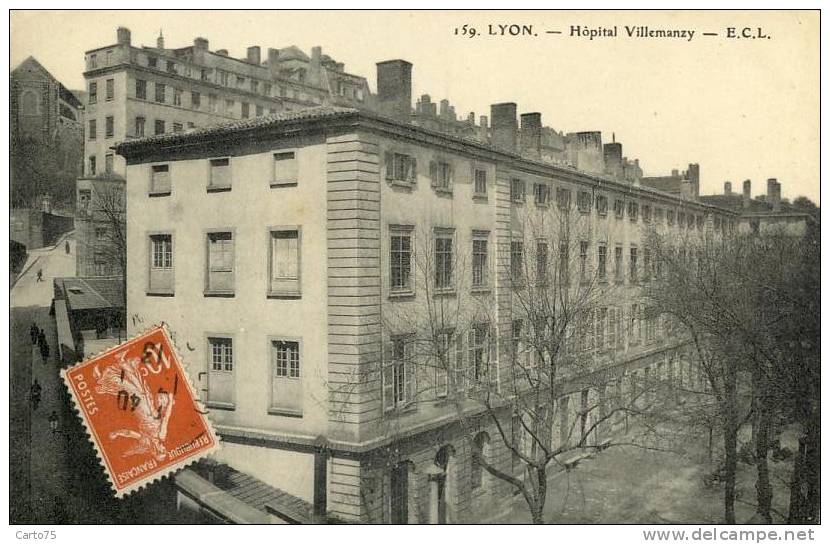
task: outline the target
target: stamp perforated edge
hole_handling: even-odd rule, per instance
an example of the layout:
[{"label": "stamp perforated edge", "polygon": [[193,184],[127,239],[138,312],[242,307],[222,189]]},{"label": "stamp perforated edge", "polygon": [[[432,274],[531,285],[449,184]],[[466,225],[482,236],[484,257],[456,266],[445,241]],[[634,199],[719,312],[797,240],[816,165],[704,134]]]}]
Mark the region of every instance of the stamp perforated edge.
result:
[{"label": "stamp perforated edge", "polygon": [[[210,419],[206,417],[206,407],[196,394],[196,390],[179,350],[168,328],[166,323],[162,322],[151,326],[114,347],[106,349],[71,366],[60,370],[60,374],[72,402],[72,407],[79,417],[84,427],[88,439],[92,444],[101,467],[105,473],[116,498],[122,498],[150,484],[160,480],[213,453],[221,448],[220,440]],[[120,489],[116,485],[95,433],[91,427],[85,411],[79,404],[68,374],[74,369],[81,368],[92,360],[122,349],[124,345],[154,333],[159,327],[163,333],[172,349],[184,375],[186,386],[197,406],[199,415],[209,435],[213,442],[213,446],[196,452],[183,458],[148,477],[134,482]]]}]

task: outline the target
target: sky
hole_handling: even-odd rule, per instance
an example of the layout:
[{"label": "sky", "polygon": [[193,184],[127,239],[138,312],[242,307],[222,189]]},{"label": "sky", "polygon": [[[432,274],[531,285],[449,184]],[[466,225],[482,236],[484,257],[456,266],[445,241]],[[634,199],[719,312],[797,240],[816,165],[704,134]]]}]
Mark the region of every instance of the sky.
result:
[{"label": "sky", "polygon": [[[447,97],[459,116],[489,114],[490,103],[517,102],[519,112],[541,112],[544,124],[565,132],[602,130],[604,143],[615,137],[629,158],[638,158],[647,175],[660,175],[699,162],[701,173],[701,194],[723,193],[723,181],[732,180],[733,190],[740,191],[742,180],[752,179],[754,196],[766,192],[766,178],[778,178],[784,199],[804,195],[819,204],[819,18],[817,12],[757,11],[753,12],[473,11],[412,12],[402,11],[188,11],[111,11],[31,12],[16,10],[11,15],[11,68],[32,55],[70,89],[83,89],[84,51],[114,43],[118,25],[131,28],[133,45],[154,45],[160,29],[168,47],[185,47],[198,35],[209,39],[211,50],[228,49],[231,56],[244,57],[247,46],[282,47],[294,44],[306,51],[318,44],[352,73],[365,76],[375,91],[375,62],[400,58],[413,62],[413,99],[427,92],[435,102]],[[625,26],[695,31],[693,38],[628,38]],[[532,25],[531,36],[490,35],[489,29],[511,24]],[[581,37],[571,35],[572,25],[586,30],[617,29],[617,37]],[[727,38],[728,28],[750,28],[755,38]],[[465,24],[479,33],[471,38],[460,33]]]}]

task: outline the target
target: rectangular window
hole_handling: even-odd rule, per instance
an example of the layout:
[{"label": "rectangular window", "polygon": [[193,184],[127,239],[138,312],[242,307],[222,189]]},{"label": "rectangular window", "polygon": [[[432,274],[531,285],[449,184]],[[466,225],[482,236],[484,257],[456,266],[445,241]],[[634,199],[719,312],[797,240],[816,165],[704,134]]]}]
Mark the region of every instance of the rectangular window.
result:
[{"label": "rectangular window", "polygon": [[181,132],[183,131],[183,127],[182,123],[174,122],[173,125],[173,132],[176,133]]},{"label": "rectangular window", "polygon": [[144,116],[139,116],[135,118],[135,137],[143,137],[145,134],[145,130],[146,120]]},{"label": "rectangular window", "polygon": [[234,115],[235,105],[235,104],[234,100],[230,99],[226,99],[225,102],[225,113],[229,115]]},{"label": "rectangular window", "polygon": [[166,62],[166,69],[168,73],[176,73],[176,67],[175,62],[169,60],[167,61]]},{"label": "rectangular window", "polygon": [[154,125],[154,134],[157,135],[164,134],[165,132],[165,121],[163,120],[155,120]]},{"label": "rectangular window", "polygon": [[570,251],[567,241],[561,241],[559,247],[559,280],[563,285],[567,285],[569,282],[570,274],[569,265],[570,267],[569,256]]},{"label": "rectangular window", "polygon": [[90,156],[89,158],[88,173],[89,175],[94,176],[97,174],[97,161],[95,156]]},{"label": "rectangular window", "polygon": [[602,216],[606,216],[608,208],[608,201],[607,197],[599,194],[596,198],[596,207],[598,215]]},{"label": "rectangular window", "polygon": [[434,243],[435,251],[435,288],[446,290],[453,288],[453,232],[441,229],[443,230],[436,230]]},{"label": "rectangular window", "polygon": [[628,217],[631,222],[637,222],[638,216],[639,206],[637,202],[630,201],[632,202],[628,202]]},{"label": "rectangular window", "polygon": [[536,205],[546,207],[549,201],[550,189],[549,185],[542,183],[535,183],[534,186],[534,200]]},{"label": "rectangular window", "polygon": [[624,215],[624,201],[615,199],[614,204],[614,214],[616,219],[622,219]]},{"label": "rectangular window", "polygon": [[643,220],[646,223],[651,223],[652,217],[652,210],[651,206],[647,205],[644,205],[642,210]]},{"label": "rectangular window", "polygon": [[208,337],[208,355],[209,359],[208,378],[208,405],[227,408],[232,408],[234,403],[234,367],[233,344],[232,338],[224,337]]},{"label": "rectangular window", "polygon": [[675,221],[675,211],[673,210],[667,210],[666,213],[667,225],[669,226],[673,226]]},{"label": "rectangular window", "polygon": [[455,359],[456,351],[453,340],[454,334],[454,330],[448,330],[437,333],[436,344],[435,379],[434,383],[435,389],[435,397],[439,399],[447,397],[449,393],[449,374],[455,366]]},{"label": "rectangular window", "polygon": [[83,211],[87,211],[91,200],[91,190],[87,189],[80,189],[78,193],[78,208]]},{"label": "rectangular window", "polygon": [[89,82],[89,92],[88,103],[93,104],[97,103],[97,82]]},{"label": "rectangular window", "polygon": [[589,213],[591,209],[592,201],[592,197],[590,192],[584,191],[580,191],[577,198],[578,208],[581,213]]},{"label": "rectangular window", "polygon": [[170,166],[166,164],[161,165],[153,165],[151,168],[151,175],[150,194],[170,194],[171,188]]},{"label": "rectangular window", "polygon": [[651,249],[645,248],[643,252],[643,278],[646,282],[650,279],[652,262],[651,261]]},{"label": "rectangular window", "polygon": [[107,228],[105,227],[95,227],[95,238],[96,242],[105,242],[107,239]]},{"label": "rectangular window", "polygon": [[597,270],[599,281],[603,281],[603,282],[607,280],[607,246],[604,244],[599,244],[598,247],[598,270]]},{"label": "rectangular window", "polygon": [[298,162],[294,151],[290,152],[282,152],[274,154],[274,177],[271,186],[290,185],[296,185],[298,182]]},{"label": "rectangular window", "polygon": [[263,87],[263,94],[266,96],[270,97],[272,94],[272,84],[266,83],[265,83]]},{"label": "rectangular window", "polygon": [[159,103],[165,103],[166,97],[166,85],[156,82],[155,85],[155,101]]},{"label": "rectangular window", "polygon": [[589,243],[586,241],[580,241],[580,281],[583,282],[587,281],[588,277],[588,253]]},{"label": "rectangular window", "polygon": [[264,108],[260,105],[256,105],[255,112],[256,110],[256,116],[259,117],[263,115],[264,113]]},{"label": "rectangular window", "polygon": [[413,343],[410,336],[394,336],[387,346],[382,378],[383,384],[383,401],[384,411],[389,411],[406,407],[414,400],[415,382],[415,375],[412,363],[412,355]]},{"label": "rectangular window", "polygon": [[298,415],[302,413],[302,385],[300,369],[300,343],[295,341],[271,340],[271,347],[272,377],[271,406],[272,410],[276,412],[288,411],[289,413]]},{"label": "rectangular window", "polygon": [[571,191],[567,189],[557,188],[556,194],[557,196],[557,205],[560,210],[569,210],[571,205]]},{"label": "rectangular window", "polygon": [[637,261],[638,257],[637,247],[630,247],[630,257],[629,261],[630,273],[630,282],[635,284],[638,280],[638,265]]},{"label": "rectangular window", "polygon": [[521,285],[523,278],[523,241],[511,241],[510,261],[511,279],[514,285]]},{"label": "rectangular window", "polygon": [[623,259],[623,247],[618,245],[614,250],[615,272],[615,280],[618,282],[624,282]]},{"label": "rectangular window", "polygon": [[608,314],[608,310],[605,306],[597,309],[595,312],[596,322],[595,337],[596,349],[601,352],[606,350],[606,329]]},{"label": "rectangular window", "polygon": [[231,185],[231,173],[229,159],[227,158],[221,158],[219,159],[211,159],[209,162],[209,180],[208,189],[225,188],[229,188]]},{"label": "rectangular window", "polygon": [[148,66],[152,68],[156,68],[157,66],[157,58],[152,56],[149,56],[147,60],[148,62]]},{"label": "rectangular window", "polygon": [[658,207],[654,209],[654,213],[653,217],[656,224],[662,224],[664,215],[664,211],[663,209]]},{"label": "rectangular window", "polygon": [[211,113],[217,113],[218,111],[218,100],[217,95],[213,94],[209,94],[208,99],[208,108]]},{"label": "rectangular window", "polygon": [[511,179],[511,190],[510,192],[512,201],[518,203],[523,203],[525,200],[525,182],[520,179]]},{"label": "rectangular window", "polygon": [[300,296],[300,239],[298,230],[276,230],[271,232],[270,241],[270,271],[269,294],[279,296]]},{"label": "rectangular window", "polygon": [[389,152],[385,152],[385,160],[386,180],[393,181],[401,181],[411,183],[416,183],[416,159],[408,155]]},{"label": "rectangular window", "polygon": [[412,232],[412,227],[401,227],[392,229],[390,240],[390,287],[392,291],[403,291],[408,292],[412,291],[411,276]]},{"label": "rectangular window", "polygon": [[88,125],[88,140],[95,140],[97,137],[97,121],[94,119],[90,119]]},{"label": "rectangular window", "polygon": [[182,99],[183,93],[182,89],[174,88],[173,93],[173,105],[177,106],[181,106],[182,104]]},{"label": "rectangular window", "polygon": [[89,57],[89,65],[90,69],[96,69],[97,67],[97,55],[92,53]]},{"label": "rectangular window", "polygon": [[487,196],[487,174],[486,170],[480,169],[476,169],[474,176],[474,196],[483,197]]},{"label": "rectangular window", "polygon": [[204,69],[204,68],[200,70],[200,79],[203,81],[210,81],[210,69]]},{"label": "rectangular window", "polygon": [[135,79],[135,94],[137,99],[141,99],[143,100],[147,98],[147,84],[146,80],[140,79]]},{"label": "rectangular window", "polygon": [[439,189],[447,191],[452,189],[453,173],[453,169],[451,164],[447,162],[437,161],[432,161],[430,164],[430,172],[431,184],[433,188]]},{"label": "rectangular window", "polygon": [[207,272],[206,293],[232,293],[234,289],[234,241],[232,232],[216,232],[207,234]]},{"label": "rectangular window", "polygon": [[488,236],[485,234],[474,234],[472,245],[473,266],[472,277],[472,288],[482,288],[488,286]]},{"label": "rectangular window", "polygon": [[250,116],[250,104],[246,102],[242,102],[241,105],[241,115],[244,120]]},{"label": "rectangular window", "polygon": [[478,385],[487,385],[490,379],[489,364],[490,360],[489,329],[488,323],[473,324],[472,330],[468,331],[468,358],[467,371],[468,383],[473,386]]},{"label": "rectangular window", "polygon": [[543,284],[547,282],[548,266],[548,242],[543,240],[538,240],[536,246],[536,280],[538,284]]},{"label": "rectangular window", "polygon": [[105,85],[105,96],[107,101],[110,101],[114,99],[114,79],[107,79]]},{"label": "rectangular window", "polygon": [[114,116],[107,116],[105,119],[105,138],[112,138],[114,135]]},{"label": "rectangular window", "polygon": [[174,288],[172,238],[171,234],[157,234],[150,236],[150,257],[149,288],[150,292],[157,293],[172,293]]},{"label": "rectangular window", "polygon": [[113,171],[114,163],[114,155],[111,153],[109,153],[105,155],[105,172],[110,175]]},{"label": "rectangular window", "polygon": [[191,92],[191,108],[194,109],[200,109],[201,105],[201,96],[199,92]]}]

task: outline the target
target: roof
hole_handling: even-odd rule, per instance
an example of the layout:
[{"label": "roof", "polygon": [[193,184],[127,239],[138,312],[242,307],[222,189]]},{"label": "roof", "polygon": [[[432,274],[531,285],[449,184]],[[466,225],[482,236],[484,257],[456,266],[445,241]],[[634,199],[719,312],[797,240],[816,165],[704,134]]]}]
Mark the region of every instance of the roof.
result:
[{"label": "roof", "polygon": [[113,308],[118,309],[124,309],[124,293],[123,278],[115,276],[107,277],[77,277],[59,278],[55,280],[58,288],[62,293],[70,311]]},{"label": "roof", "polygon": [[45,74],[51,80],[58,85],[61,99],[67,102],[74,107],[78,108],[82,106],[81,101],[46,69],[39,61],[32,56],[29,56],[11,71],[11,76],[15,76],[17,72],[28,67],[38,70]]},{"label": "roof", "polygon": [[643,184],[668,193],[677,194],[682,192],[682,185],[683,179],[679,176],[655,176],[651,177],[641,177],[641,183]]}]

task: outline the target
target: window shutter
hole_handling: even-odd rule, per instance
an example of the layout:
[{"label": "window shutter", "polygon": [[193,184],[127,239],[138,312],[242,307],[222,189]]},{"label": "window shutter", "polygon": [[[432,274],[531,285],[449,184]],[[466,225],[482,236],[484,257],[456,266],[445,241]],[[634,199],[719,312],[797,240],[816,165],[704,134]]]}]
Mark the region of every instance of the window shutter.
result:
[{"label": "window shutter", "polygon": [[438,163],[435,161],[430,161],[430,171],[431,187],[439,187],[438,170]]},{"label": "window shutter", "polygon": [[497,347],[495,337],[492,333],[492,328],[488,330],[489,355],[488,356],[487,370],[490,386],[497,387],[498,383],[497,354]]},{"label": "window shutter", "polygon": [[413,157],[409,157],[408,163],[409,169],[407,177],[407,180],[413,183],[417,182],[416,181],[417,165],[416,159]]},{"label": "window shutter", "polygon": [[412,355],[412,343],[415,340],[407,341],[405,347],[404,374],[406,405],[415,402],[416,382],[416,366],[414,363],[414,358]]},{"label": "window shutter", "polygon": [[454,372],[453,378],[455,382],[454,386],[457,391],[464,391],[464,369],[465,365],[464,356],[463,333],[456,333],[456,348]]},{"label": "window shutter", "polygon": [[476,385],[475,380],[475,374],[476,370],[475,366],[476,362],[475,354],[476,346],[476,332],[474,328],[467,332],[467,345],[466,378],[466,387],[469,388]]},{"label": "window shutter", "polygon": [[393,390],[394,382],[393,370],[394,366],[392,363],[392,341],[385,343],[384,357],[382,364],[382,389],[383,405],[384,411],[388,411],[394,408],[394,403]]},{"label": "window shutter", "polygon": [[[452,164],[450,162],[449,166],[448,177],[448,184],[450,188],[452,188],[454,181],[454,168]],[[475,183],[474,176],[473,178],[473,184]]]},{"label": "window shutter", "polygon": [[394,180],[394,153],[386,151],[385,154],[385,160],[386,180]]}]

